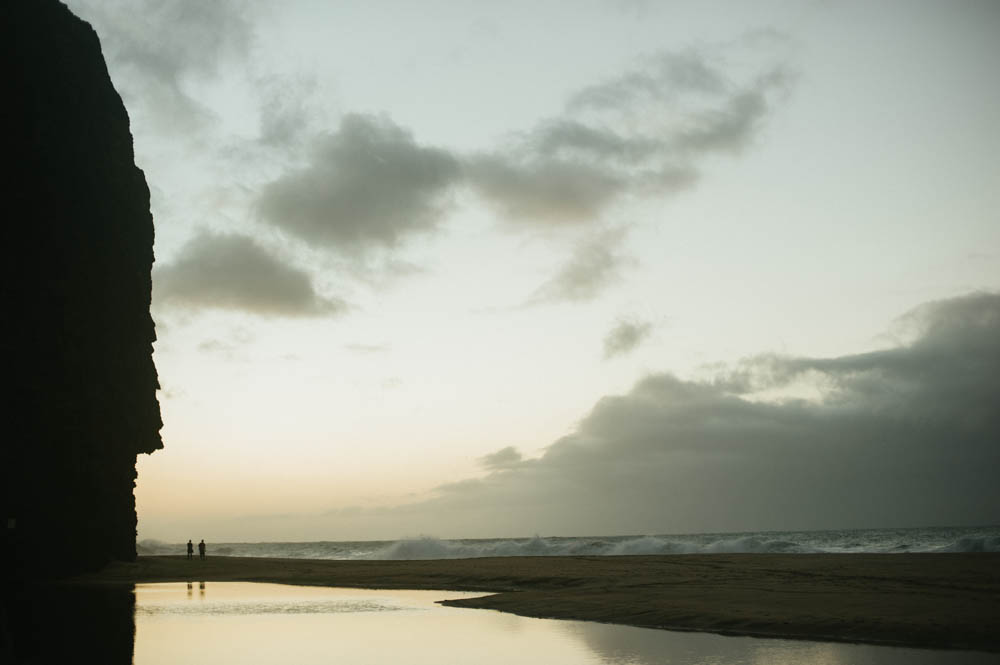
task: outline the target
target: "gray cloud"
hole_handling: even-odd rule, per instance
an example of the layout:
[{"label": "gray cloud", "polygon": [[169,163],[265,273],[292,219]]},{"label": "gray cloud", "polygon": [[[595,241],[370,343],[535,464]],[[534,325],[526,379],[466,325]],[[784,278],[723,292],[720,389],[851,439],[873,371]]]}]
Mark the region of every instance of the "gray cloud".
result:
[{"label": "gray cloud", "polygon": [[772,91],[783,91],[790,85],[791,75],[781,69],[776,69],[761,77],[754,86],[737,92],[731,96],[718,108],[705,110],[692,116],[688,124],[675,133],[672,144],[684,152],[705,153],[716,151],[739,152],[751,142],[769,108],[768,93]]},{"label": "gray cloud", "polygon": [[628,354],[640,345],[652,333],[652,324],[647,322],[622,320],[618,322],[608,333],[604,338],[603,345],[605,360],[616,356]]},{"label": "gray cloud", "polygon": [[270,253],[248,236],[202,232],[183,247],[175,260],[154,270],[154,295],[157,306],[203,309],[211,308],[237,310],[268,316],[320,316],[340,313],[348,307],[343,301],[321,297],[316,291],[309,276],[305,271],[289,265]]},{"label": "gray cloud", "polygon": [[586,157],[590,156],[605,160],[609,159],[627,163],[637,163],[663,149],[662,143],[654,138],[644,137],[626,137],[603,127],[591,127],[578,121],[567,118],[560,118],[544,123],[535,129],[531,137],[531,143],[535,151],[544,156]]},{"label": "gray cloud", "polygon": [[[410,133],[386,118],[354,114],[344,116],[337,131],[317,138],[307,164],[279,177],[263,188],[256,202],[260,218],[293,238],[352,257],[357,265],[369,266],[372,250],[381,250],[384,259],[411,237],[436,231],[448,210],[449,194],[461,187],[469,188],[495,209],[502,224],[520,230],[580,229],[576,246],[564,265],[532,294],[526,305],[564,301],[583,302],[597,297],[618,278],[629,259],[622,249],[624,233],[592,231],[615,205],[628,197],[663,196],[692,187],[699,180],[701,161],[718,152],[736,153],[753,143],[776,99],[789,90],[791,78],[782,67],[758,67],[755,75],[738,84],[725,75],[727,46],[650,57],[639,69],[572,94],[563,113],[543,121],[494,150],[464,155],[418,144]],[[300,90],[293,95],[273,94],[262,108],[262,141],[288,146],[303,139],[304,97]]]},{"label": "gray cloud", "polygon": [[643,67],[606,82],[587,87],[572,95],[562,115],[547,119],[503,149],[469,160],[469,183],[499,211],[505,221],[515,224],[586,224],[598,220],[606,209],[626,195],[663,195],[695,185],[702,159],[715,152],[738,152],[754,140],[775,99],[789,90],[792,77],[781,67],[764,67],[746,83],[732,83],[715,61],[724,61],[722,50],[718,54],[692,50],[678,54],[662,54],[649,60]]},{"label": "gray cloud", "polygon": [[480,465],[487,470],[494,471],[512,468],[520,464],[522,460],[522,455],[514,446],[508,446],[492,453],[484,456],[479,459]]},{"label": "gray cloud", "polygon": [[173,0],[167,3],[156,0],[71,0],[72,9],[94,25],[100,36],[104,53],[116,75],[116,84],[127,98],[132,112],[139,106],[163,128],[185,132],[196,129],[212,118],[212,114],[184,89],[188,77],[210,77],[216,75],[223,61],[246,59],[253,39],[250,4],[237,0],[202,1],[198,0]]},{"label": "gray cloud", "polygon": [[730,85],[724,75],[709,63],[704,52],[691,49],[680,53],[662,53],[649,59],[644,66],[603,82],[585,87],[572,95],[568,103],[569,110],[615,110],[651,103],[660,104],[674,101],[682,94],[697,93],[716,95],[725,93]]},{"label": "gray cloud", "polygon": [[[754,139],[776,96],[788,88],[790,79],[780,68],[764,68],[748,83],[734,84],[722,72],[720,55],[691,50],[680,54],[660,54],[641,68],[572,95],[564,112],[515,137],[495,150],[466,155],[418,145],[410,133],[387,119],[355,114],[345,116],[337,132],[318,139],[307,167],[284,174],[264,188],[257,203],[263,220],[302,240],[349,253],[374,247],[393,249],[410,235],[434,230],[446,210],[447,193],[460,185],[471,188],[496,209],[502,222],[513,227],[586,226],[600,221],[607,209],[627,195],[663,195],[692,186],[698,180],[700,159],[716,151],[738,152]],[[281,94],[262,108],[262,138],[282,142],[291,140],[305,113],[294,94],[286,105]]]},{"label": "gray cloud", "polygon": [[1000,521],[1000,487],[995,477],[1000,464],[1000,413],[995,404],[1000,391],[1000,294],[977,294],[924,305],[906,317],[916,334],[911,342],[876,352],[831,358],[763,356],[746,361],[745,371],[764,370],[752,388],[773,387],[816,373],[827,388],[819,401],[763,402],[747,398],[750,385],[684,381],[668,374],[653,375],[639,382],[628,394],[602,398],[572,432],[549,446],[542,457],[484,477],[441,486],[435,499],[401,508],[411,528],[425,530],[445,523],[456,533],[480,533],[479,525],[490,524],[490,535],[724,531],[957,524],[994,524]]},{"label": "gray cloud", "polygon": [[724,107],[705,112],[695,117],[689,126],[677,132],[674,141],[680,150],[695,152],[707,152],[715,150],[737,151],[743,148],[752,136],[754,128],[767,109],[766,97],[758,90],[752,90],[736,95],[727,101]]},{"label": "gray cloud", "polygon": [[[504,150],[467,160],[468,183],[496,208],[508,225],[541,227],[591,225],[600,221],[608,209],[627,196],[662,196],[692,187],[698,180],[701,161],[716,152],[740,152],[755,139],[774,100],[788,91],[792,77],[781,67],[765,67],[747,83],[733,84],[716,63],[724,55],[691,50],[680,54],[662,54],[646,63],[645,67],[573,94],[563,115],[545,120]],[[565,266],[536,291],[527,304],[558,301],[585,301],[596,297],[618,277],[626,258],[607,237],[579,245]]]},{"label": "gray cloud", "polygon": [[460,176],[460,164],[448,151],[416,145],[410,133],[385,119],[353,114],[344,117],[337,132],[320,139],[306,168],[286,174],[265,187],[257,203],[263,220],[302,240],[344,252],[355,252],[375,247],[394,248],[405,236],[432,230],[437,224],[444,210],[443,197]]},{"label": "gray cloud", "polygon": [[625,183],[617,174],[603,167],[569,160],[546,158],[519,162],[508,156],[498,154],[473,158],[468,162],[466,171],[471,181],[482,196],[499,210],[505,221],[512,224],[553,223],[577,223],[591,221],[622,192]]},{"label": "gray cloud", "polygon": [[633,262],[621,249],[627,233],[627,228],[621,227],[604,231],[578,243],[568,261],[548,280],[540,286],[528,300],[526,306],[561,301],[579,302],[593,299],[621,278],[621,271]]}]

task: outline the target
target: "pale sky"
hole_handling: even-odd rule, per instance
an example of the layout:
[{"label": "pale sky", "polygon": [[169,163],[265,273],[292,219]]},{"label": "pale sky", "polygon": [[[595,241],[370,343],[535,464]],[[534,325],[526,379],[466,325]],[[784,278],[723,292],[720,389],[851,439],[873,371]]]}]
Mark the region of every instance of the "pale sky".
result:
[{"label": "pale sky", "polygon": [[137,161],[149,182],[156,233],[153,304],[165,449],[138,461],[139,538],[233,540],[338,540],[416,536],[479,537],[997,523],[1000,498],[983,469],[997,468],[1000,427],[981,407],[997,397],[1000,347],[1000,102],[1000,2],[429,2],[243,2],[70,0],[69,7],[94,25],[131,119]]}]

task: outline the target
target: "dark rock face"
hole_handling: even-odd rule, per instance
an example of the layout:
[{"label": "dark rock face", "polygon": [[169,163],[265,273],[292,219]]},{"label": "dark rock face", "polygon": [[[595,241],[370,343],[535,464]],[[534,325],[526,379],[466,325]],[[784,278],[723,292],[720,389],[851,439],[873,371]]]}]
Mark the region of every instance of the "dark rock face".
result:
[{"label": "dark rock face", "polygon": [[5,546],[23,566],[62,574],[97,568],[112,559],[134,560],[136,525],[134,489],[136,455],[161,448],[157,377],[151,354],[155,333],[150,313],[153,226],[144,174],[135,166],[127,113],[109,77],[96,32],[56,0],[8,0],[0,10],[0,43],[6,100],[1,103],[6,163],[3,276],[5,381],[11,392],[4,404],[3,498]]}]

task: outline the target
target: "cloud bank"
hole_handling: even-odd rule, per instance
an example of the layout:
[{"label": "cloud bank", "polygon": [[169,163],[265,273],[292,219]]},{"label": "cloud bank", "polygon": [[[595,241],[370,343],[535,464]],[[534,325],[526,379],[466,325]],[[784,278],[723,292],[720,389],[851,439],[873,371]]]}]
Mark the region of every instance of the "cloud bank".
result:
[{"label": "cloud bank", "polygon": [[[914,334],[911,342],[876,352],[831,358],[757,356],[713,381],[686,381],[666,373],[646,377],[627,394],[602,398],[572,433],[551,444],[540,458],[523,460],[512,447],[482,458],[489,475],[442,486],[432,500],[394,509],[372,519],[405,519],[412,529],[449,531],[441,535],[624,534],[971,524],[994,524],[1000,521],[1000,487],[995,478],[1000,458],[1000,294],[979,294],[925,304],[903,318]],[[819,401],[761,402],[752,393],[805,378],[818,382],[825,389]]]}]

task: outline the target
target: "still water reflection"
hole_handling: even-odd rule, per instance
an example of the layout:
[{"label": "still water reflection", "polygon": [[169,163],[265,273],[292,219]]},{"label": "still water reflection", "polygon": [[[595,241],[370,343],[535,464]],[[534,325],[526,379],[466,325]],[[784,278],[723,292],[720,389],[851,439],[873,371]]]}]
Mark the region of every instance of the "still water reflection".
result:
[{"label": "still water reflection", "polygon": [[999,662],[994,654],[934,651],[855,645],[731,637],[696,633],[682,633],[582,622],[531,619],[490,611],[443,607],[434,601],[478,595],[459,592],[354,590],[262,584],[213,582],[206,584],[148,584],[135,586],[135,665],[210,662],[214,665],[280,663],[435,664],[476,662],[483,665],[512,663],[648,665],[666,663],[677,665],[902,665],[944,664],[973,665]]}]

